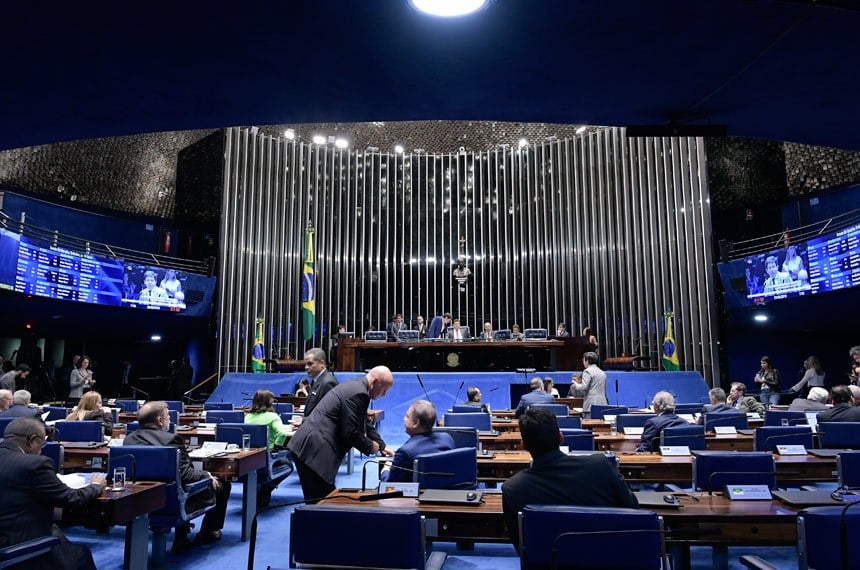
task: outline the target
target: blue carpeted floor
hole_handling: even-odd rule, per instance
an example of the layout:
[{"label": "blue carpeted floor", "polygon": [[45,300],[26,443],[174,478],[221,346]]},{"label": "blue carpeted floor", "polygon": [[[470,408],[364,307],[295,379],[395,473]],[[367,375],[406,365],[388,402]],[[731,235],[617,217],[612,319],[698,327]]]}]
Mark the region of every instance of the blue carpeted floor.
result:
[{"label": "blue carpeted floor", "polygon": [[[182,555],[168,554],[168,568],[213,570],[247,568],[248,542],[240,542],[241,485],[234,484],[222,540],[216,544],[197,548]],[[473,550],[459,550],[453,543],[434,543],[432,549],[448,553],[445,570],[487,569],[500,570],[518,570],[519,560],[512,546],[497,544],[477,544]],[[292,506],[267,512],[261,515],[254,568],[264,569],[269,565],[284,568],[288,566],[289,514]],[[80,528],[64,528],[69,540],[90,546],[99,569],[117,569],[122,568],[124,528],[115,526],[107,535]],[[794,548],[731,548],[729,552],[730,568],[743,568],[737,561],[740,554],[756,554],[764,557],[781,569],[793,569],[799,566]],[[296,501],[302,498],[297,476],[293,473],[274,494],[272,504]],[[361,487],[361,458],[357,457],[355,474],[347,475],[344,464],[338,477],[338,485],[342,487]],[[692,568],[697,569],[712,569],[710,548],[698,547],[692,551]],[[370,529],[356,529],[356,532],[370,532]],[[367,481],[369,485],[376,481]]]}]

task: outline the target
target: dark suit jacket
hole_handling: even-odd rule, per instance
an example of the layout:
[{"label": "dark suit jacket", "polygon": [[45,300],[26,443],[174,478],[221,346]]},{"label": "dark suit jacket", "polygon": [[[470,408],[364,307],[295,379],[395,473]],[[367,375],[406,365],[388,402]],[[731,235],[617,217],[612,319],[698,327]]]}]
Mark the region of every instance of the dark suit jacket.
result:
[{"label": "dark suit jacket", "polygon": [[310,392],[305,402],[304,417],[307,418],[313,410],[326,394],[338,384],[338,383],[333,373],[326,368],[313,382]]},{"label": "dark suit jacket", "polygon": [[0,418],[21,417],[40,417],[39,411],[20,404],[14,404],[4,411],[0,413]]},{"label": "dark suit jacket", "polygon": [[184,485],[209,478],[209,473],[202,470],[195,469],[188,455],[184,441],[180,435],[156,429],[142,427],[137,430],[127,435],[124,439],[123,445],[136,445],[169,446],[175,447],[179,449],[179,456],[181,480]]},{"label": "dark suit jacket", "polygon": [[442,335],[443,331],[443,316],[435,316],[431,321],[427,331],[426,337],[433,339],[438,338]]},{"label": "dark suit jacket", "polygon": [[636,508],[639,504],[615,467],[602,455],[568,456],[556,450],[534,458],[531,467],[516,474],[502,485],[504,518],[512,541],[517,548],[519,543],[517,520],[517,514],[527,504],[546,504]]},{"label": "dark suit jacket", "polygon": [[704,411],[699,417],[697,421],[698,425],[704,425],[704,415],[707,413],[723,413],[727,412],[732,413],[736,413],[739,411],[737,409],[724,403],[720,403],[718,404],[709,404],[704,406]]},{"label": "dark suit jacket", "polygon": [[392,482],[413,482],[413,468],[415,457],[421,455],[454,449],[455,445],[452,436],[447,433],[431,431],[411,436],[397,451],[394,456],[391,470],[385,472],[381,480]]},{"label": "dark suit jacket", "polygon": [[515,411],[515,417],[519,417],[526,411],[529,406],[536,404],[549,404],[556,403],[552,395],[546,393],[541,391],[536,390],[528,393],[522,396]]},{"label": "dark suit jacket", "polygon": [[817,420],[819,423],[824,422],[860,422],[860,407],[855,407],[847,403],[835,404],[831,409],[817,413]]},{"label": "dark suit jacket", "polygon": [[[349,449],[354,447],[364,454],[370,455],[372,451],[372,442],[382,440],[367,435],[367,411],[371,400],[368,383],[365,377],[340,383],[333,388],[314,410],[310,416],[306,417],[288,444],[288,448],[309,468],[326,481],[333,484],[340,464]],[[385,447],[383,441],[379,447]]]},{"label": "dark suit jacket", "polygon": [[662,430],[668,427],[677,427],[688,426],[691,424],[674,413],[664,412],[646,421],[641,438],[640,446],[637,451],[651,452],[659,450],[659,437]]},{"label": "dark suit jacket", "polygon": [[[83,505],[97,497],[101,493],[102,487],[93,485],[78,489],[71,489],[58,479],[51,460],[45,456],[24,454],[16,445],[5,441],[0,447],[0,488],[3,492],[0,502],[0,547],[5,547],[39,537],[51,536],[53,529],[53,508],[58,507],[74,507]],[[59,547],[46,556],[26,562],[25,567],[32,569],[37,568],[56,569],[65,567]]]}]

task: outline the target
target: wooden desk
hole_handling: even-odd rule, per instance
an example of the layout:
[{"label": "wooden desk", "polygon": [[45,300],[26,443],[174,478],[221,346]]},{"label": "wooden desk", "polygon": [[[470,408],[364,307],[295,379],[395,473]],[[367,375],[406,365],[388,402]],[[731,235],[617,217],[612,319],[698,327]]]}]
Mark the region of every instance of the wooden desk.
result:
[{"label": "wooden desk", "polygon": [[181,436],[187,447],[193,449],[201,446],[204,442],[215,441],[215,430],[196,427],[193,427],[189,429],[177,429],[175,433]]},{"label": "wooden desk", "polygon": [[63,510],[62,521],[68,524],[88,526],[115,525],[126,525],[124,555],[124,568],[131,570],[146,570],[148,561],[148,547],[149,513],[164,507],[166,502],[166,486],[159,482],[139,482],[128,484],[122,492],[105,491],[99,498],[89,504],[73,509],[67,508]]},{"label": "wooden desk", "polygon": [[109,448],[105,446],[94,448],[73,448],[64,446],[64,468],[67,472],[80,471],[88,472],[97,471],[105,471],[107,467],[107,462],[109,454]]},{"label": "wooden desk", "polygon": [[[753,451],[754,435],[739,434],[716,435],[708,433],[706,437],[706,449],[718,451]],[[595,434],[595,449],[601,451],[609,450],[618,453],[629,453],[636,452],[642,439],[638,435],[610,434]]]},{"label": "wooden desk", "polygon": [[219,477],[232,480],[241,479],[243,488],[241,540],[246,541],[249,533],[253,517],[256,512],[257,478],[257,470],[266,467],[267,463],[266,455],[268,451],[264,448],[245,450],[222,457],[211,457],[203,460],[204,469]]}]

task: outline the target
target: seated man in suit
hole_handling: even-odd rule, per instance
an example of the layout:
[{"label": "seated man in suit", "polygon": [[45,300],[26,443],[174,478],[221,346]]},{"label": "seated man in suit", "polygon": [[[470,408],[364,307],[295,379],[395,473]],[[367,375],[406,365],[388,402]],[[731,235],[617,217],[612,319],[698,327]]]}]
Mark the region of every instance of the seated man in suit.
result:
[{"label": "seated man in suit", "polygon": [[763,414],[765,410],[765,406],[758,400],[752,396],[745,396],[746,384],[739,382],[732,382],[730,392],[726,403],[738,411],[745,413],[754,413]]},{"label": "seated man in suit", "polygon": [[675,414],[675,404],[674,397],[668,392],[663,391],[656,393],[652,401],[652,407],[657,416],[649,419],[645,423],[641,439],[640,445],[637,451],[644,452],[653,452],[659,449],[660,434],[664,428],[671,427],[681,427],[690,425],[687,421]]},{"label": "seated man in suit", "polygon": [[530,392],[522,396],[515,411],[515,417],[520,418],[530,406],[536,404],[552,404],[556,402],[553,397],[543,391],[543,381],[539,378],[533,378],[530,383]]},{"label": "seated man in suit", "polygon": [[418,400],[412,403],[403,419],[405,431],[410,437],[395,453],[391,466],[383,471],[379,480],[393,482],[408,482],[413,480],[413,462],[417,456],[432,453],[454,449],[454,441],[450,434],[442,432],[433,432],[437,416],[435,406],[427,400]]},{"label": "seated man in suit", "polygon": [[853,406],[851,402],[852,398],[852,393],[848,386],[840,385],[832,388],[831,395],[833,406],[831,409],[820,412],[817,416],[817,420],[819,424],[823,422],[860,422],[860,407]]},{"label": "seated man in suit", "polygon": [[90,485],[79,489],[72,489],[58,479],[52,460],[39,454],[46,441],[45,426],[36,418],[18,418],[11,422],[5,429],[3,442],[0,446],[0,486],[3,490],[3,497],[0,501],[0,547],[7,547],[40,537],[57,536],[61,542],[48,553],[26,561],[19,567],[36,570],[61,569],[96,570],[91,551],[87,547],[70,543],[59,529],[53,524],[55,507],[78,507],[96,499],[105,488],[105,476],[94,473]]},{"label": "seated man in suit", "polygon": [[709,390],[709,396],[711,404],[704,406],[704,412],[698,417],[698,425],[704,425],[705,413],[738,412],[734,408],[726,404],[726,392],[721,388],[716,387]]},{"label": "seated man in suit", "polygon": [[502,491],[504,517],[510,538],[518,549],[517,513],[529,504],[572,505],[586,506],[638,508],[638,503],[618,471],[603,454],[580,456],[569,456],[558,450],[562,439],[556,416],[548,410],[538,408],[529,410],[521,416],[519,423],[524,447],[532,455],[532,463],[530,467],[516,474],[503,484]]},{"label": "seated man in suit", "polygon": [[29,391],[25,390],[16,390],[13,395],[11,406],[0,414],[1,418],[18,417],[28,417],[39,418],[39,410],[29,407],[31,400],[31,395]]},{"label": "seated man in suit", "polygon": [[465,330],[461,328],[461,324],[459,319],[454,319],[452,323],[452,327],[447,335],[449,340],[468,340],[468,334]]},{"label": "seated man in suit", "polygon": [[[195,540],[196,544],[207,544],[220,540],[231,487],[230,481],[220,479],[205,471],[194,469],[181,436],[168,431],[170,420],[167,404],[162,401],[153,401],[145,404],[138,412],[139,429],[126,436],[123,445],[173,446],[179,449],[179,465],[182,483],[187,484],[207,479],[211,480],[212,491],[198,495],[200,502],[193,502],[188,509],[193,511],[214,503],[216,507],[204,515],[202,525]],[[176,534],[172,547],[174,553],[187,551],[192,545],[189,540],[190,525],[176,527]]]},{"label": "seated man in suit", "polygon": [[480,391],[477,387],[469,387],[467,390],[467,400],[460,405],[467,406],[471,406],[477,408],[475,411],[480,411],[487,412],[488,410],[487,406],[481,402],[482,395]]},{"label": "seated man in suit", "polygon": [[404,322],[403,315],[399,313],[394,315],[391,321],[388,325],[387,329],[388,341],[399,341],[399,335],[401,330],[406,330],[407,328]]},{"label": "seated man in suit", "polygon": [[794,399],[789,407],[789,411],[823,411],[827,409],[826,402],[830,395],[827,389],[822,387],[812,387],[805,398],[798,398]]}]

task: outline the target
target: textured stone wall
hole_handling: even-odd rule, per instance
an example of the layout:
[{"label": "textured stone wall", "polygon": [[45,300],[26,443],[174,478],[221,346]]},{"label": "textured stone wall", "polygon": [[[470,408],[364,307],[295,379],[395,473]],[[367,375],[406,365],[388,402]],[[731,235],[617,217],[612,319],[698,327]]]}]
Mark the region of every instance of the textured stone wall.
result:
[{"label": "textured stone wall", "polygon": [[838,149],[789,143],[784,143],[784,149],[786,160],[787,187],[790,195],[794,196],[843,185],[854,183],[860,181],[860,152],[855,152]]}]

